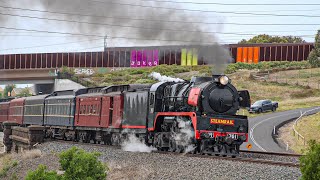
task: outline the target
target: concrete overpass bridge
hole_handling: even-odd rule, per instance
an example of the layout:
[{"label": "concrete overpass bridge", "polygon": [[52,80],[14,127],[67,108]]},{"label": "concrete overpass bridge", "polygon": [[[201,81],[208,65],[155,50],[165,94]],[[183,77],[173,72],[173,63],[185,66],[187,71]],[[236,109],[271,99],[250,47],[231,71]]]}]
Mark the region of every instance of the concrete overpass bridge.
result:
[{"label": "concrete overpass bridge", "polygon": [[35,93],[43,92],[41,93],[46,94],[47,94],[57,90],[74,89],[78,88],[82,88],[85,86],[82,86],[76,83],[69,80],[57,79],[57,74],[55,73],[55,69],[51,68],[46,68],[40,69],[42,68],[38,69],[4,69],[0,70],[0,85],[13,84],[34,84],[34,89]]}]

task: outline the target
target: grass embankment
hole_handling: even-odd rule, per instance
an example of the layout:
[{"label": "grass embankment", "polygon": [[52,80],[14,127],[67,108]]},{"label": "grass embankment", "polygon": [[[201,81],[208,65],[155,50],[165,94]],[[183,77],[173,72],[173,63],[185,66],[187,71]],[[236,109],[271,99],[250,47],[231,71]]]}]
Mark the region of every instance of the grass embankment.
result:
[{"label": "grass embankment", "polygon": [[271,74],[269,80],[271,81],[275,81],[289,84],[294,85],[299,85],[309,87],[315,89],[320,89],[320,68],[311,68],[307,69],[291,70],[286,71],[282,71],[274,73]]},{"label": "grass embankment", "polygon": [[16,172],[12,171],[15,167],[19,165],[19,163],[23,160],[30,159],[34,159],[41,156],[41,152],[42,151],[34,149],[36,150],[25,151],[22,153],[18,154],[14,153],[10,154],[5,154],[7,153],[0,154],[0,179],[10,179],[14,180],[19,179],[16,175],[20,172],[14,171]]},{"label": "grass embankment", "polygon": [[[250,71],[242,71],[229,75],[232,79],[233,84],[240,90],[245,89],[249,90],[252,102],[263,99],[270,99],[279,103],[279,107],[276,111],[283,111],[295,109],[299,108],[310,107],[320,105],[320,91],[315,89],[311,89],[307,87],[301,86],[291,85],[282,83],[266,82],[249,79]],[[249,117],[253,117],[259,114],[250,114],[246,111],[244,111]],[[241,110],[240,114],[244,113]]]},{"label": "grass embankment", "polygon": [[320,128],[320,113],[317,113],[317,114],[304,117],[295,125],[295,129],[305,138],[305,141],[301,138],[298,139],[297,135],[294,136],[293,129],[292,131],[293,122],[286,125],[280,129],[280,137],[279,137],[284,143],[288,143],[290,149],[297,153],[301,153],[300,154],[304,153],[307,148],[307,142],[312,139],[317,140],[315,141],[320,142],[320,132],[319,134]]}]

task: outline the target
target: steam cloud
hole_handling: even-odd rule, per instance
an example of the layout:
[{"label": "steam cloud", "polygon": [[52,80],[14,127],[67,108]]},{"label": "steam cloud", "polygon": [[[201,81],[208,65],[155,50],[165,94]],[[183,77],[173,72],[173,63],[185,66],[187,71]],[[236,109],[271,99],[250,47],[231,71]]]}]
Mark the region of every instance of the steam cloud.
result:
[{"label": "steam cloud", "polygon": [[158,149],[155,149],[157,148],[147,146],[146,144],[142,142],[133,134],[129,134],[127,140],[123,142],[121,146],[122,150],[126,151],[135,152],[150,152]]},{"label": "steam cloud", "polygon": [[[109,38],[125,37],[134,38],[149,39],[154,41],[139,40],[135,39],[117,39],[111,40],[117,42],[129,42],[135,46],[140,45],[146,46],[153,45],[193,45],[198,46],[199,54],[204,57],[206,63],[215,65],[214,73],[222,73],[224,69],[224,65],[231,59],[230,55],[227,50],[217,44],[216,39],[213,34],[203,31],[211,31],[218,30],[222,27],[213,27],[212,25],[190,22],[204,22],[207,18],[203,12],[192,13],[184,11],[171,9],[169,8],[183,9],[177,3],[168,3],[152,1],[132,1],[126,0],[122,1],[108,0],[23,0],[13,1],[5,1],[5,5],[16,7],[34,9],[40,9],[45,11],[62,12],[66,14],[43,13],[23,11],[19,12],[25,14],[34,16],[41,16],[47,18],[52,18],[92,23],[111,24],[109,25],[99,25],[80,23],[42,20],[49,30],[61,30],[67,32],[89,34],[108,35]],[[16,22],[16,17],[6,16],[3,18],[0,17],[0,22],[2,25]],[[146,7],[146,6],[163,7],[168,9]],[[141,28],[118,27],[120,26],[132,26]],[[212,21],[218,22],[220,21],[217,18]],[[85,38],[78,35],[76,38]],[[7,11],[11,13],[18,13],[13,11]],[[168,40],[166,41],[156,41],[159,40]],[[168,29],[177,31],[170,31]]]},{"label": "steam cloud", "polygon": [[194,132],[192,129],[191,124],[187,122],[182,120],[183,119],[178,119],[177,122],[178,122],[179,132],[174,133],[173,139],[174,138],[178,146],[179,145],[185,147],[186,147],[185,152],[186,153],[193,151],[195,148],[195,146],[193,145],[191,140],[194,138]]},{"label": "steam cloud", "polygon": [[148,76],[151,77],[161,82],[184,82],[184,80],[179,78],[174,78],[169,76],[161,75],[161,74],[157,72],[153,72]]}]

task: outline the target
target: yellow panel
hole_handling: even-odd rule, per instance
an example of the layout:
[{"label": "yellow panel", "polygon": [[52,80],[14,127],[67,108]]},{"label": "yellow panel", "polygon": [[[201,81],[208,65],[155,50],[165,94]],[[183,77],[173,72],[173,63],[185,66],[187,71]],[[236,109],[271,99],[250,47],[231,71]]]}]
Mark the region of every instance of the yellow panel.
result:
[{"label": "yellow panel", "polygon": [[198,50],[194,48],[193,51],[193,57],[192,62],[192,66],[194,66],[198,65]]},{"label": "yellow panel", "polygon": [[186,66],[187,64],[187,56],[186,51],[188,50],[184,49],[181,49],[181,66]]},{"label": "yellow panel", "polygon": [[192,49],[188,49],[187,54],[187,66],[191,66],[192,65],[192,61],[193,55]]}]

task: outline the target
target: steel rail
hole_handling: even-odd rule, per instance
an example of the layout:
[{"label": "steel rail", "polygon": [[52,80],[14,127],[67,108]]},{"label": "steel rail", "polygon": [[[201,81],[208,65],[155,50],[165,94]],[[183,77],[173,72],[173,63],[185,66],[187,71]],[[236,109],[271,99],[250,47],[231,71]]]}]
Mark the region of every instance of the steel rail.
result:
[{"label": "steel rail", "polygon": [[[198,154],[187,153],[183,153],[164,151],[151,151],[151,153],[164,154],[169,154],[178,156],[189,157],[203,158],[212,159],[218,159],[225,160],[242,162],[255,163],[271,165],[285,166],[290,167],[300,167],[300,164],[291,162],[275,161],[257,158],[232,157],[214,156]],[[86,145],[100,147],[110,147],[116,149],[120,149],[120,146],[107,145],[78,142],[70,141],[66,141],[55,139],[57,140],[50,140],[45,142],[51,142],[66,143],[73,144]],[[269,152],[249,151],[241,151],[239,152],[248,153],[255,153],[272,155],[283,156],[291,156],[298,157],[302,155],[297,154],[281,153]]]}]

